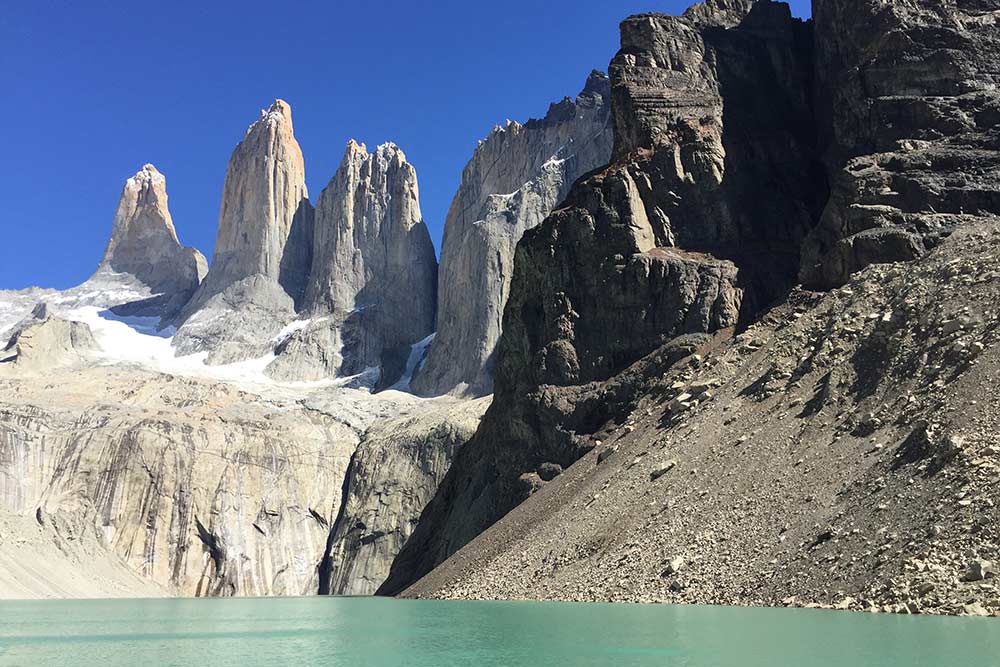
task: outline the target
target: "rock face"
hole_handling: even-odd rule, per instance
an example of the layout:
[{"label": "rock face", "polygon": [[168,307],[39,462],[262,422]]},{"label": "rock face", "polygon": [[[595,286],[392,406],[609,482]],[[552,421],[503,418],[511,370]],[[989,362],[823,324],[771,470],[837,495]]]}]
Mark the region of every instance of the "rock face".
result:
[{"label": "rock face", "polygon": [[911,260],[934,247],[942,237],[973,216],[1000,212],[1000,75],[993,64],[1000,49],[1000,5],[993,1],[917,0],[910,2],[875,2],[871,0],[822,0],[813,4],[817,38],[819,126],[825,140],[826,160],[832,176],[831,196],[819,226],[802,249],[802,281],[822,288],[844,284],[852,273],[871,263]]},{"label": "rock face", "polygon": [[459,447],[472,436],[488,404],[488,399],[452,403],[431,411],[384,421],[369,429],[353,457],[345,479],[343,509],[332,529],[326,559],[320,569],[320,594],[371,595],[386,578],[392,561],[416,526],[421,510],[432,497]]},{"label": "rock face", "polygon": [[341,421],[317,411],[305,413],[293,403],[263,401],[227,385],[109,367],[87,369],[60,375],[56,386],[6,380],[0,416],[0,501],[5,509],[20,514],[41,510],[45,515],[73,517],[99,529],[109,550],[144,578],[180,595],[250,595],[307,594],[315,591],[316,566],[324,551],[330,522],[339,508],[339,487],[359,435]]},{"label": "rock face", "polygon": [[302,153],[294,137],[290,105],[277,99],[249,129],[230,157],[223,192],[216,243],[211,267],[204,281],[184,310],[175,343],[180,354],[209,350],[212,363],[223,363],[260,356],[268,351],[272,340],[285,323],[294,319],[295,304],[301,299],[311,262],[313,213],[306,188]]},{"label": "rock face", "polygon": [[[485,407],[485,402],[423,401],[396,392],[385,398],[363,391],[328,386],[315,390],[241,385],[202,378],[155,373],[134,365],[115,365],[106,354],[101,364],[51,364],[53,354],[63,349],[50,339],[57,326],[71,324],[51,317],[25,326],[21,337],[24,355],[44,361],[45,382],[39,381],[32,365],[0,363],[0,524],[10,520],[13,529],[38,519],[79,563],[105,563],[92,571],[93,579],[70,584],[66,570],[51,574],[52,588],[85,591],[98,585],[103,572],[126,594],[137,577],[162,594],[193,596],[311,595],[323,590],[369,592],[379,584],[458,448],[468,439]],[[23,556],[0,548],[0,561],[10,556],[19,567],[26,567]],[[5,577],[0,577],[0,594],[10,595]],[[16,542],[20,533],[4,534],[5,542]],[[58,554],[48,561],[63,567]]]},{"label": "rock face", "polygon": [[112,234],[97,271],[129,274],[156,293],[164,293],[170,303],[167,309],[175,311],[190,298],[207,271],[205,256],[195,249],[181,246],[176,233],[168,207],[165,178],[152,164],[147,164],[125,183],[115,215]]},{"label": "rock face", "polygon": [[15,326],[6,346],[0,352],[0,373],[6,364],[14,366],[19,373],[30,372],[42,373],[60,367],[78,365],[86,361],[88,356],[100,350],[87,324],[49,315],[44,304],[39,304],[30,317]]},{"label": "rock face", "polygon": [[[447,595],[487,589],[494,595],[518,573],[531,573],[533,582],[507,588],[512,596],[565,597],[552,591],[581,584],[571,598],[655,599],[772,604],[782,594],[819,596],[863,582],[865,599],[885,601],[886,609],[961,611],[963,601],[939,596],[915,600],[943,583],[940,572],[967,569],[955,550],[918,569],[936,574],[912,589],[881,586],[883,558],[872,558],[867,538],[822,560],[814,551],[851,528],[850,524],[808,535],[821,521],[840,524],[872,507],[888,511],[907,483],[886,473],[912,464],[929,477],[961,455],[963,435],[942,437],[939,426],[886,435],[903,441],[894,460],[852,468],[838,441],[847,430],[860,442],[887,424],[912,424],[918,411],[941,415],[942,401],[912,395],[955,382],[958,412],[973,381],[959,383],[970,362],[995,342],[992,324],[968,340],[939,338],[977,331],[983,317],[945,318],[933,334],[933,297],[952,278],[972,287],[990,284],[991,276],[959,261],[979,240],[995,237],[998,156],[996,55],[1000,50],[997,2],[821,0],[814,4],[815,27],[791,19],[783,3],[715,0],[694,7],[682,16],[640,15],[622,22],[622,48],[610,65],[615,142],[612,166],[577,183],[563,206],[519,243],[500,345],[495,400],[472,441],[462,449],[380,592],[400,592],[535,491],[548,500],[542,515],[526,509],[509,516],[447,567],[440,576],[413,594],[449,587]],[[919,258],[959,226],[975,230],[925,269],[869,270],[859,293],[883,294],[868,305],[831,298],[808,334],[786,341],[790,367],[747,370],[712,417],[685,422],[686,415],[714,399],[721,379],[706,374],[733,368],[741,346],[725,344],[728,324],[755,322],[764,305],[784,301],[797,279],[818,288],[839,285],[870,264]],[[832,480],[803,469],[802,503],[826,493],[825,511],[803,510],[798,535],[749,570],[732,567],[768,541],[762,534],[746,541],[747,556],[728,559],[743,547],[727,541],[718,554],[699,549],[707,536],[776,525],[789,519],[788,490],[766,501],[756,492],[772,484],[758,467],[781,456],[766,446],[755,468],[717,505],[708,490],[731,477],[735,461],[716,447],[735,433],[738,445],[759,436],[767,443],[800,442],[812,428],[828,469],[855,471]],[[665,486],[665,503],[637,519],[629,539],[603,538],[594,533],[620,534],[620,509],[646,504],[647,490],[631,496],[634,475],[654,484],[686,464],[689,476],[713,466],[701,485],[686,480]],[[748,510],[745,520],[672,525],[658,533],[657,559],[634,553],[664,512],[685,502],[677,516],[720,516],[749,495],[768,507]],[[784,406],[748,410],[743,429],[733,411],[743,398],[759,401],[806,386],[814,387]],[[870,406],[881,415],[899,395],[910,395],[906,408],[828,432],[830,422]],[[623,598],[610,592],[622,563],[638,563],[635,580],[658,579]],[[945,507],[952,484],[927,480],[913,506]],[[932,511],[917,521],[902,507],[894,519],[906,534],[937,534]],[[782,323],[765,318],[758,325],[776,334],[772,342],[750,347],[772,361],[784,341]],[[837,321],[858,316],[857,308],[875,308],[874,329],[859,342],[857,324]],[[555,524],[581,530],[572,546],[560,551],[549,538]],[[685,448],[643,463],[665,434],[674,433]],[[664,567],[672,558],[712,564],[692,576]],[[995,550],[976,539],[961,553],[990,560]],[[699,437],[705,443],[697,461],[685,458]],[[967,532],[965,520],[952,515],[948,530]],[[865,497],[847,501],[851,484],[863,486]],[[537,527],[536,556],[523,550]],[[993,425],[968,436],[984,444]],[[805,457],[777,473],[784,481]],[[979,478],[966,467],[951,479]],[[606,503],[602,496],[617,483],[619,492]],[[598,454],[571,466],[592,447]],[[561,515],[548,525],[545,510]]]},{"label": "rock face", "polygon": [[495,400],[473,440],[462,450],[397,561],[381,593],[397,592],[433,568],[528,496],[538,485],[544,463],[568,467],[594,445],[585,435],[629,409],[648,379],[650,364],[634,364],[676,338],[678,350],[660,349],[658,361],[666,364],[700,341],[680,336],[726,330],[790,288],[798,271],[798,246],[812,226],[822,204],[812,141],[811,54],[809,27],[791,18],[787,6],[763,1],[748,11],[751,3],[708,3],[680,17],[641,14],[622,23],[622,48],[610,66],[615,139],[614,163],[576,183],[562,206],[518,243],[513,279],[499,345]]},{"label": "rock face", "polygon": [[268,371],[277,377],[351,375],[373,367],[380,369],[382,386],[391,385],[401,374],[411,346],[433,332],[436,294],[437,262],[429,234],[420,212],[416,171],[399,148],[392,143],[381,144],[373,154],[353,140],[348,143],[341,165],[318,199],[315,218],[315,237],[311,268],[303,302],[303,317],[311,318],[308,325],[293,333],[279,350],[279,356]]},{"label": "rock face", "polygon": [[929,254],[911,263],[871,266],[856,273],[845,287],[823,294],[798,289],[750,327],[662,371],[633,411],[593,433],[594,451],[563,472],[406,592],[414,597],[792,606],[810,606],[895,613],[1000,615],[996,575],[989,572],[1000,557],[1000,414],[995,407],[1000,399],[1000,216],[963,224]]},{"label": "rock face", "polygon": [[446,219],[438,287],[437,334],[411,386],[419,393],[430,395],[445,393],[480,395],[492,392],[496,346],[501,330],[501,322],[510,287],[515,246],[525,231],[538,225],[567,194],[571,185],[580,175],[608,162],[613,140],[610,121],[610,84],[605,74],[594,71],[576,100],[567,98],[551,106],[545,118],[498,127],[480,143],[463,172],[462,180]]}]

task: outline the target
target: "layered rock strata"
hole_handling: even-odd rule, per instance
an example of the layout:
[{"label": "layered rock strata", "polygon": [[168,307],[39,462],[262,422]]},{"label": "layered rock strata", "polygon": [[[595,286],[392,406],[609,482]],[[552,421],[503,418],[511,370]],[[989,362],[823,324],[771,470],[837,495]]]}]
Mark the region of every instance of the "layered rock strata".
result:
[{"label": "layered rock strata", "polygon": [[[588,434],[628,410],[647,382],[649,365],[622,373],[640,359],[674,340],[682,349],[697,341],[683,336],[728,329],[792,287],[798,270],[798,245],[813,225],[822,203],[812,135],[811,50],[809,27],[791,18],[786,4],[707,3],[680,17],[641,14],[622,23],[622,48],[610,66],[615,134],[614,163],[576,183],[562,206],[518,243],[512,286],[499,345],[495,399],[474,439],[461,451],[380,592],[397,592],[433,568],[532,493],[548,466],[567,468],[594,445]],[[669,345],[658,352],[658,364],[669,364],[676,356]]]},{"label": "layered rock strata", "polygon": [[822,0],[813,4],[817,38],[820,124],[832,181],[831,197],[818,227],[802,248],[802,282],[823,289],[845,283],[852,273],[869,264],[909,260],[923,255],[952,230],[976,216],[1000,213],[1000,75],[993,64],[1000,49],[1000,5],[990,0],[980,2],[921,0],[910,2],[874,2],[866,0]]},{"label": "layered rock strata", "polygon": [[567,194],[571,185],[581,175],[608,162],[613,140],[610,121],[610,84],[605,74],[594,71],[576,99],[567,98],[551,105],[546,117],[498,127],[480,143],[463,172],[461,184],[447,215],[442,245],[438,295],[436,336],[411,385],[417,392],[430,395],[451,392],[467,395],[480,395],[492,392],[496,345],[500,335],[503,310],[509,294],[515,246],[525,231],[538,225]]}]

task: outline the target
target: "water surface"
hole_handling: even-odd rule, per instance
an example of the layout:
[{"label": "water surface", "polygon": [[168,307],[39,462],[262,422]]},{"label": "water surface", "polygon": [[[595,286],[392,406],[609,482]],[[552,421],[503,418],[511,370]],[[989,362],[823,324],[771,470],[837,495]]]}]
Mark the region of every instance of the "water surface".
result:
[{"label": "water surface", "polygon": [[0,666],[78,665],[83,667],[208,665],[214,667],[270,665],[344,667],[399,665],[418,667],[469,665],[677,666],[872,665],[891,667],[1000,665],[1000,619],[878,615],[794,609],[748,609],[724,607],[510,602],[450,602],[397,600],[378,598],[288,598],[284,599],[186,599],[51,601],[0,601]]}]

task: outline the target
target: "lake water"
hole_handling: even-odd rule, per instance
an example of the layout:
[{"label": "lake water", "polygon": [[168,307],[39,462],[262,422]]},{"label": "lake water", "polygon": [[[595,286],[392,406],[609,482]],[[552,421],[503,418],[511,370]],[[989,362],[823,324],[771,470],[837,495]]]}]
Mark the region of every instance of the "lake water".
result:
[{"label": "lake water", "polygon": [[49,665],[166,667],[175,665],[240,666],[448,666],[452,665],[693,666],[858,665],[963,667],[1000,664],[1000,619],[876,615],[812,610],[650,605],[415,601],[372,598],[289,598],[285,599],[187,599],[0,602],[0,665],[32,667]]}]

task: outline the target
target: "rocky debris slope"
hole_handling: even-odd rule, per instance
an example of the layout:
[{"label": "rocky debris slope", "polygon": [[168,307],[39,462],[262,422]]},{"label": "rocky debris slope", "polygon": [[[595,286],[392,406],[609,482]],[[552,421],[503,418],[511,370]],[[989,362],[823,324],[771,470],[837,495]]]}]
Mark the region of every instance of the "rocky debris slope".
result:
[{"label": "rocky debris slope", "polygon": [[437,312],[437,332],[426,359],[411,383],[415,391],[429,396],[445,393],[480,395],[492,392],[496,345],[500,335],[503,310],[508,297],[513,269],[514,248],[525,231],[538,225],[567,194],[572,183],[581,175],[608,162],[613,142],[610,121],[610,84],[605,74],[594,71],[575,100],[568,98],[552,105],[544,118],[499,126],[478,146],[463,172],[462,181],[449,210],[442,243]]},{"label": "rocky debris slope", "polygon": [[385,579],[393,560],[419,520],[420,512],[433,495],[458,450],[473,434],[490,399],[449,403],[430,412],[404,416],[378,423],[368,430],[353,457],[345,479],[343,509],[331,531],[325,566],[320,568],[320,594],[371,595]]},{"label": "rocky debris slope", "polygon": [[434,332],[437,262],[429,233],[420,213],[416,171],[399,148],[392,143],[381,144],[373,154],[363,145],[350,141],[340,166],[318,200],[315,215],[315,234],[311,268],[302,306],[303,317],[310,321],[283,341],[268,372],[278,378],[307,378],[351,375],[372,367],[380,368],[382,386],[392,385],[400,376],[412,346]]},{"label": "rocky debris slope", "polygon": [[112,233],[97,272],[102,273],[128,274],[151,289],[153,293],[162,294],[161,313],[166,316],[176,313],[190,298],[207,272],[207,262],[197,249],[181,246],[176,233],[168,207],[165,178],[152,164],[147,164],[126,182],[115,214]]},{"label": "rocky debris slope", "polygon": [[907,613],[1000,614],[1000,412],[1000,310],[1000,218],[982,218],[964,226],[917,262],[874,266],[856,273],[844,287],[822,294],[798,290],[737,336],[723,334],[671,366],[646,358],[661,370],[631,412],[598,428],[589,439],[593,451],[560,474],[548,466],[534,495],[407,592],[413,596],[816,606]]},{"label": "rocky debris slope", "polygon": [[[798,271],[798,247],[820,213],[823,183],[817,175],[811,126],[811,51],[808,27],[791,17],[786,4],[756,3],[744,18],[728,3],[694,10],[682,17],[639,15],[622,22],[622,48],[610,66],[615,137],[614,162],[576,183],[563,204],[518,244],[498,355],[495,400],[474,439],[461,452],[381,591],[395,593],[427,572],[527,497],[538,484],[541,466],[565,469],[593,446],[587,435],[629,406],[638,395],[634,383],[609,380],[675,337],[728,329],[792,287]],[[697,343],[687,337],[678,349]]]},{"label": "rocky debris slope", "polygon": [[1000,50],[1000,6],[995,1],[921,0],[909,2],[824,0],[814,3],[818,59],[819,127],[826,141],[826,159],[832,178],[831,197],[819,225],[803,248],[802,280],[821,289],[843,284],[853,272],[871,263],[910,260],[933,248],[945,234],[967,220],[967,215],[1000,214],[1000,75],[994,63]]},{"label": "rocky debris slope", "polygon": [[226,363],[259,357],[270,351],[272,341],[286,323],[294,319],[296,303],[301,299],[311,262],[313,213],[306,188],[302,153],[294,136],[290,105],[277,99],[249,128],[229,160],[223,191],[215,249],[210,270],[180,317],[175,345],[180,355],[208,351],[211,363]]}]

